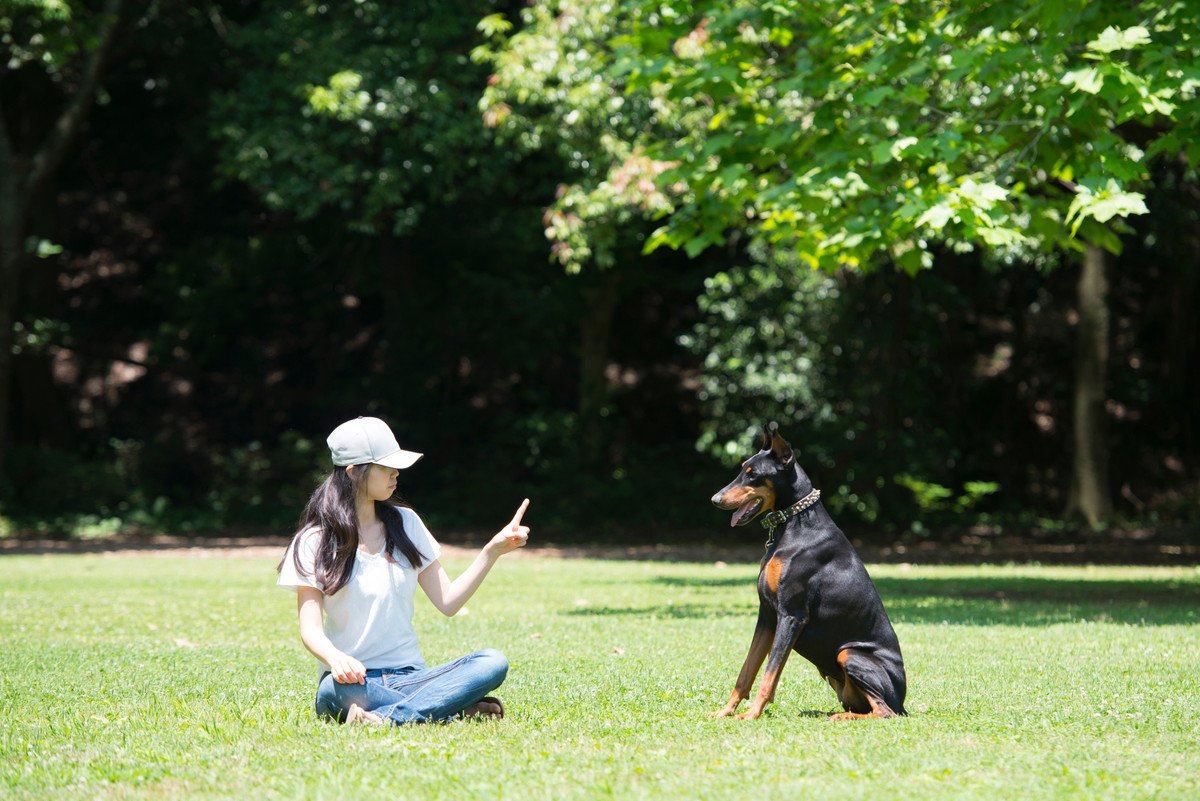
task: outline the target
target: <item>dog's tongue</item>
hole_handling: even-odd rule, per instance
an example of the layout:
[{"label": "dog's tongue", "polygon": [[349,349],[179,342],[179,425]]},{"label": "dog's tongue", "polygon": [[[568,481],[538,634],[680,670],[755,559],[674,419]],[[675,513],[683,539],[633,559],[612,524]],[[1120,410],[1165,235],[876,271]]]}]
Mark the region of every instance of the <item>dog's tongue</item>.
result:
[{"label": "dog's tongue", "polygon": [[757,498],[752,498],[736,510],[731,519],[731,527],[735,527],[743,524],[749,521],[761,504],[761,500]]}]

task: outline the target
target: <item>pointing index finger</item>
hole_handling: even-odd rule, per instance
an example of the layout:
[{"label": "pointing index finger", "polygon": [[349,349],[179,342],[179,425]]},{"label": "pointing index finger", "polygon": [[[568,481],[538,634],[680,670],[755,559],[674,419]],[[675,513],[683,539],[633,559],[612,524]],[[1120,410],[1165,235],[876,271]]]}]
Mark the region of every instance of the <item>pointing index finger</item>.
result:
[{"label": "pointing index finger", "polygon": [[528,498],[525,498],[512,519],[510,526],[514,528],[520,525],[523,515],[527,509],[530,502]]}]

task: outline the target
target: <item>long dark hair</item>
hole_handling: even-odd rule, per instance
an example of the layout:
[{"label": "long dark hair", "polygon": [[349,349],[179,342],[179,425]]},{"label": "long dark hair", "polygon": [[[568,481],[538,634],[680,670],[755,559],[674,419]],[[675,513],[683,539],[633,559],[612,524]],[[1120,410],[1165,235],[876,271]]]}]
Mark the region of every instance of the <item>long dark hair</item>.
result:
[{"label": "long dark hair", "polygon": [[[347,583],[353,570],[359,542],[356,499],[365,489],[370,463],[347,468],[336,467],[311,496],[302,515],[293,543],[293,562],[300,576],[315,579],[325,595],[334,595]],[[415,569],[425,564],[425,557],[412,542],[406,533],[400,507],[410,508],[393,497],[387,501],[375,501],[376,512],[384,526],[385,536],[384,554],[389,560],[393,550],[398,550]],[[312,528],[317,528],[319,539],[313,574],[307,571],[300,561],[300,535]],[[281,570],[287,556],[286,552],[276,569]]]}]

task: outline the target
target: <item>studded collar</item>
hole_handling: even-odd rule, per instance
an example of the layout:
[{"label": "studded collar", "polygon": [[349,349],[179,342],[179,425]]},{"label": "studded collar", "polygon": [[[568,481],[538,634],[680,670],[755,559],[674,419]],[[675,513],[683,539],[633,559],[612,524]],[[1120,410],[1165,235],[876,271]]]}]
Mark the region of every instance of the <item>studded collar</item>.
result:
[{"label": "studded collar", "polygon": [[768,533],[767,545],[768,549],[775,541],[775,530],[789,519],[813,506],[820,498],[821,494],[820,490],[814,488],[809,494],[795,503],[783,510],[774,510],[766,514],[761,520],[761,524]]}]

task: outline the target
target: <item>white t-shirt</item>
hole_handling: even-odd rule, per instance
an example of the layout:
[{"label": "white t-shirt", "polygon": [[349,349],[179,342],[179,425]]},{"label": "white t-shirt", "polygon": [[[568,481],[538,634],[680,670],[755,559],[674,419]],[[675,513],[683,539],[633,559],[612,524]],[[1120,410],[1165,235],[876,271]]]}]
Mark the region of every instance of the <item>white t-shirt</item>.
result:
[{"label": "white t-shirt", "polygon": [[[413,666],[420,668],[425,666],[412,625],[415,590],[419,571],[396,549],[390,560],[382,553],[371,555],[359,550],[350,577],[338,592],[324,597],[324,632],[338,650],[357,659],[368,669]],[[294,538],[284,558],[277,585],[294,590],[300,587],[321,588],[315,583],[314,569],[320,531],[312,527]],[[416,513],[406,508],[400,508],[406,534],[425,559],[421,571],[440,557],[441,549]],[[292,554],[298,544],[301,564],[310,575],[304,577],[296,569]],[[319,661],[324,671],[330,667]]]}]

